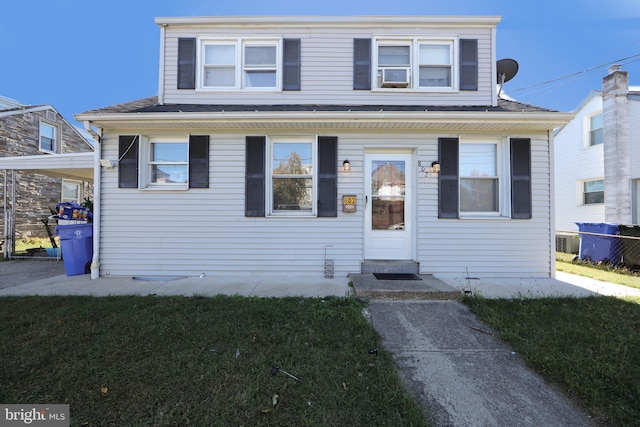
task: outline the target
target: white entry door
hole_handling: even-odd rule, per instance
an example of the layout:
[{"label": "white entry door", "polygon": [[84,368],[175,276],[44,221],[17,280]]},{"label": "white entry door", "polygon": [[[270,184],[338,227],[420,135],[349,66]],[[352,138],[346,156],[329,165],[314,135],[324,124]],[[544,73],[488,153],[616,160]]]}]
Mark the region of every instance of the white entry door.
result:
[{"label": "white entry door", "polygon": [[365,222],[364,249],[365,259],[390,260],[412,260],[412,253],[413,217],[412,158],[411,154],[395,154],[370,153],[365,155]]}]

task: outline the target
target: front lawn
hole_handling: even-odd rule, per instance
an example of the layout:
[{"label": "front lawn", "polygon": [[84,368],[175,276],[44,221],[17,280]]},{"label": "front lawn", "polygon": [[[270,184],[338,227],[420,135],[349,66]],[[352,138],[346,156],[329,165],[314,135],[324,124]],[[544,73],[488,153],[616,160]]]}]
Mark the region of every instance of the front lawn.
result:
[{"label": "front lawn", "polygon": [[[362,316],[362,305],[354,299],[334,298],[324,300],[295,298],[265,299],[220,296],[213,298],[159,297],[0,297],[0,363],[0,403],[64,403],[70,405],[71,425],[194,426],[322,426],[425,426],[424,414],[400,383],[389,354],[381,350],[378,357],[368,353],[374,342],[372,327]],[[284,371],[296,377],[301,381],[288,377]]]},{"label": "front lawn", "polygon": [[495,300],[473,297],[464,301],[478,317],[497,331],[500,339],[508,343],[525,358],[528,364],[550,381],[558,384],[592,413],[599,425],[624,426],[640,426],[640,298],[630,299],[620,299],[608,297]]}]

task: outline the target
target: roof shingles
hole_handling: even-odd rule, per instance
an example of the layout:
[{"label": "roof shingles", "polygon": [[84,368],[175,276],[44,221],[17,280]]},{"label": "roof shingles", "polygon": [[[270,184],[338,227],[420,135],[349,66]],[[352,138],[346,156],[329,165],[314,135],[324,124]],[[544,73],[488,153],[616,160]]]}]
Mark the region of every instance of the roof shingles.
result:
[{"label": "roof shingles", "polygon": [[378,111],[385,112],[416,112],[421,111],[462,112],[556,112],[552,110],[499,98],[497,106],[468,106],[416,105],[364,105],[330,104],[257,104],[244,105],[222,104],[158,104],[156,96],[83,112],[82,115],[96,115],[150,113],[212,113],[235,112],[311,112],[315,111],[322,112],[374,112]]}]

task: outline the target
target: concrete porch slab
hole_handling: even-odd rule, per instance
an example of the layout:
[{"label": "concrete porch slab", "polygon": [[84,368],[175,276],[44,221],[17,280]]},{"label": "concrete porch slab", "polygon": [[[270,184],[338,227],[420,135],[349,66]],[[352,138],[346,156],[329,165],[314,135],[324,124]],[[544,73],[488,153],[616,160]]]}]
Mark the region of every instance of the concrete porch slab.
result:
[{"label": "concrete porch slab", "polygon": [[429,274],[425,274],[417,275],[423,280],[379,280],[371,273],[364,274],[352,274],[348,276],[352,283],[355,296],[365,300],[381,299],[390,300],[459,300],[463,294],[460,290],[453,287]]}]

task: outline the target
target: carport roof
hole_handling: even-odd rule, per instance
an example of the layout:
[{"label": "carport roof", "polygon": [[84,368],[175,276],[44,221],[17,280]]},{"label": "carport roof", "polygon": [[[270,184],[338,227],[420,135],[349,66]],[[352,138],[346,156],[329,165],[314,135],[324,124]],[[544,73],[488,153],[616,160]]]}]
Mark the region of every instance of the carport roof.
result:
[{"label": "carport roof", "polygon": [[74,153],[43,155],[15,156],[16,157],[0,157],[0,171],[5,170],[16,170],[32,172],[53,177],[78,180],[89,182],[93,182],[94,176],[94,152],[85,152],[81,153]]}]

